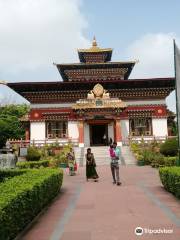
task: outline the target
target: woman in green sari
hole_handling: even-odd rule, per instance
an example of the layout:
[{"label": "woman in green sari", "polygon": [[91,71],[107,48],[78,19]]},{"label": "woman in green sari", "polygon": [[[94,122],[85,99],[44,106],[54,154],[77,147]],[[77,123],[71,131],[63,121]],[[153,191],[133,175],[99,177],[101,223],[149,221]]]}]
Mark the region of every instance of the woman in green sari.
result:
[{"label": "woman in green sari", "polygon": [[91,153],[91,148],[88,148],[87,150],[87,154],[85,155],[86,157],[86,177],[88,182],[88,179],[95,179],[93,180],[97,182],[97,180],[99,177],[96,171],[96,165],[93,153]]}]

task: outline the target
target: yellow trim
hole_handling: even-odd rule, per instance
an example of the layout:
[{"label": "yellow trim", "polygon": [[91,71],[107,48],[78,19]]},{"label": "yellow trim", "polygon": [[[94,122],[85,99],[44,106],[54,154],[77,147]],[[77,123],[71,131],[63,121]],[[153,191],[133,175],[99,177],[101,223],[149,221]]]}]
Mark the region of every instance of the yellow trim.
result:
[{"label": "yellow trim", "polygon": [[77,49],[78,52],[90,53],[94,52],[93,53],[97,52],[95,53],[101,52],[105,52],[109,51],[107,52],[111,51],[112,53],[113,49],[111,48],[100,48],[96,46],[92,46],[91,48],[87,49]]},{"label": "yellow trim", "polygon": [[133,61],[129,61],[119,62],[99,62],[85,63],[70,63],[64,64],[66,63],[62,64],[56,64],[57,66],[62,65],[64,66],[69,65],[78,65],[76,66],[80,65],[78,66],[82,65],[80,66],[85,65],[83,66],[88,65],[110,65],[108,66],[115,64],[126,64],[133,63],[137,63],[137,60]]},{"label": "yellow trim", "polygon": [[7,82],[3,80],[0,80],[0,84],[5,85],[7,85]]}]

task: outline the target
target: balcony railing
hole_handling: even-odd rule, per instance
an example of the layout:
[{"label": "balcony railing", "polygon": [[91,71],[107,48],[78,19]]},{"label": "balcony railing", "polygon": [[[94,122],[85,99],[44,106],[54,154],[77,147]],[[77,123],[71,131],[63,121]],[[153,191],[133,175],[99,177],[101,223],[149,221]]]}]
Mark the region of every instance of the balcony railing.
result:
[{"label": "balcony railing", "polygon": [[129,136],[125,138],[122,139],[122,144],[125,145],[130,145],[132,143],[141,143],[143,141],[145,143],[151,143],[155,141],[159,143],[161,143],[165,142],[166,139],[170,139],[178,137],[176,136],[151,136],[153,135],[149,136],[148,135],[144,136],[143,135],[141,136]]},{"label": "balcony railing", "polygon": [[32,145],[39,147],[41,147],[45,145],[56,144],[58,144],[60,146],[69,145],[67,144],[72,144],[74,146],[78,146],[79,142],[79,139],[77,138],[55,138],[53,139],[36,140],[23,140],[11,139],[7,140],[12,144],[17,144],[21,146],[21,147],[34,146]]}]

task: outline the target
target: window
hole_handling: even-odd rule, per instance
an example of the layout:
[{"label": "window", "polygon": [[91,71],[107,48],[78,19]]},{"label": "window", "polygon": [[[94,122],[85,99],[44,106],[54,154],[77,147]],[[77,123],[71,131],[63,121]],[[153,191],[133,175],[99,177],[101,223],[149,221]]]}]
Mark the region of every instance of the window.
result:
[{"label": "window", "polygon": [[67,125],[67,121],[53,121],[49,122],[46,122],[46,137],[50,139],[59,138],[66,138],[68,137],[68,133],[67,129],[68,129]]},{"label": "window", "polygon": [[152,119],[150,118],[132,118],[134,119],[129,119],[130,129],[130,135],[135,136],[143,136],[141,135],[147,136],[152,135]]}]

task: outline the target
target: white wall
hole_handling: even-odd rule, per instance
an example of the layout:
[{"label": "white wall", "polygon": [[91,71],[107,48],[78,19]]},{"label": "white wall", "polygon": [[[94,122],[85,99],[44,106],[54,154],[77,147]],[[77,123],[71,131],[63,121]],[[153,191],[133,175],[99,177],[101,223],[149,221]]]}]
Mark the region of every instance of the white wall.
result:
[{"label": "white wall", "polygon": [[114,127],[113,123],[114,122],[108,124],[108,141],[111,137],[113,142],[114,140]]},{"label": "white wall", "polygon": [[153,135],[156,136],[166,136],[168,135],[167,122],[167,118],[161,118],[159,119],[152,119],[152,123]]},{"label": "white wall", "polygon": [[44,140],[45,138],[45,122],[31,122],[30,125],[30,140]]},{"label": "white wall", "polygon": [[74,139],[79,138],[78,123],[77,121],[68,121],[68,137],[69,137]]},{"label": "white wall", "polygon": [[129,120],[127,119],[123,120],[121,120],[120,123],[121,123],[121,127],[122,139],[124,139],[128,137],[129,133]]},{"label": "white wall", "polygon": [[85,123],[84,124],[84,143],[86,147],[90,146],[90,137],[89,124]]}]

